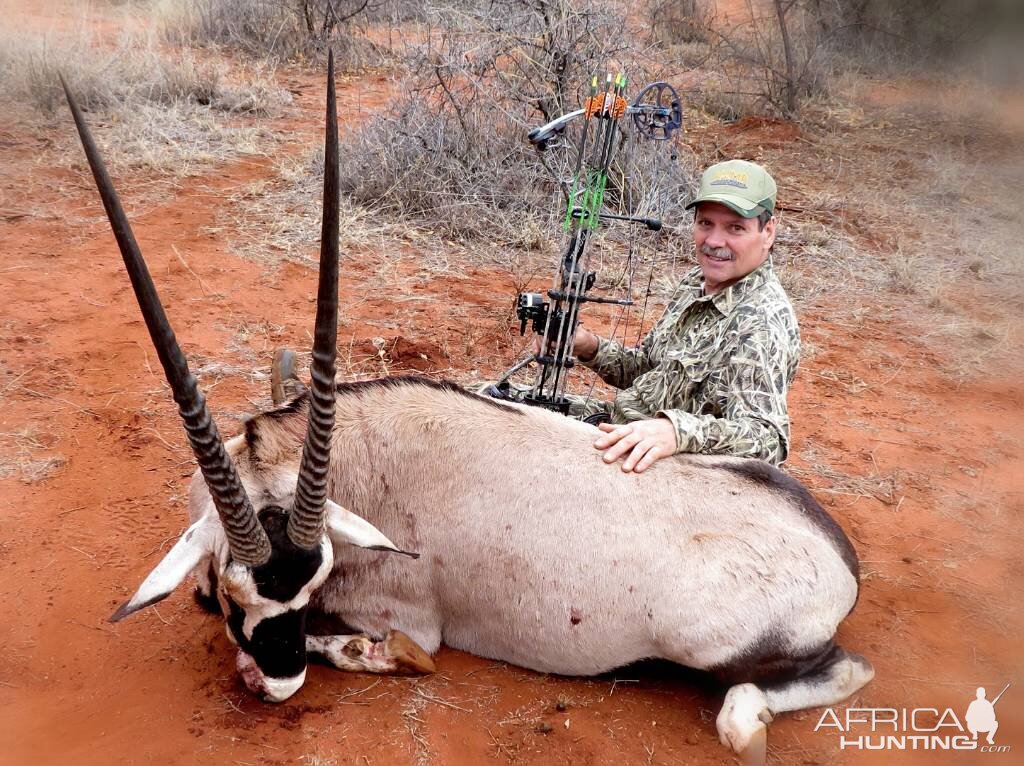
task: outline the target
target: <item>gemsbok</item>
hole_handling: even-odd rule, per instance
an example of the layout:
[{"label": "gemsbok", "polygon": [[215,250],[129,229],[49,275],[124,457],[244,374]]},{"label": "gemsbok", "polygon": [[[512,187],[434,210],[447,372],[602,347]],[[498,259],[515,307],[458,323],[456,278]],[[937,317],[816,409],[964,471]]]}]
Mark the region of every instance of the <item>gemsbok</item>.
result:
[{"label": "gemsbok", "polygon": [[[765,761],[766,725],[777,713],[840,702],[873,678],[871,664],[834,644],[834,632],[858,599],[858,559],[845,534],[800,484],[764,462],[690,454],[662,460],[641,476],[608,468],[592,445],[597,428],[544,410],[486,399],[451,384],[406,377],[335,385],[338,292],[339,164],[333,64],[329,59],[323,221],[311,386],[280,406],[249,418],[242,434],[223,442],[176,340],[121,205],[70,90],[67,98],[137,298],[199,466],[190,487],[190,527],[112,618],[116,621],[163,598],[194,572],[200,596],[223,611],[229,637],[238,645],[238,668],[248,688],[270,701],[287,700],[304,682],[308,653],[317,653],[342,670],[431,672],[431,656],[441,644],[544,672],[572,675],[597,675],[643,658],[662,658],[710,672],[730,686],[716,724],[720,739],[751,764]],[[308,613],[321,613],[345,625],[352,635],[306,635]]]}]

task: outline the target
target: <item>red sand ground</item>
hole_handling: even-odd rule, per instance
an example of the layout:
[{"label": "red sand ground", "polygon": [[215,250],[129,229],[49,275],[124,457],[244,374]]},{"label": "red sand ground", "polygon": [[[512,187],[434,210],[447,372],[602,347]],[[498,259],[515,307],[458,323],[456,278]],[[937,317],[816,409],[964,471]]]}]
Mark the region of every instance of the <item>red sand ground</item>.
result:
[{"label": "red sand ground", "polygon": [[[0,122],[3,263],[0,267],[0,434],[32,430],[27,458],[61,454],[67,463],[48,479],[26,485],[17,474],[0,479],[0,761],[5,763],[328,764],[438,763],[715,764],[731,762],[714,734],[721,692],[678,669],[659,664],[627,669],[600,679],[568,679],[542,675],[446,649],[437,658],[439,672],[427,678],[379,678],[312,667],[303,691],[281,706],[262,705],[242,690],[220,621],[199,611],[186,590],[114,627],[104,620],[136,586],[184,527],[184,490],[193,466],[106,224],[73,229],[62,221],[58,200],[77,214],[101,215],[88,177],[36,163],[48,140]],[[810,442],[846,474],[873,478],[874,496],[812,472],[802,474],[851,536],[862,558],[865,575],[860,603],[839,631],[839,642],[868,656],[878,670],[876,680],[842,707],[952,707],[961,716],[979,684],[994,691],[1014,682],[1000,706],[998,743],[1013,746],[1013,754],[840,753],[837,734],[813,731],[821,711],[782,715],[770,728],[770,753],[775,764],[1016,763],[1024,744],[1019,612],[1024,384],[1011,370],[959,384],[943,372],[942,356],[920,344],[900,318],[837,326],[821,312],[801,316],[805,340],[822,350],[803,364],[791,397],[795,456]],[[296,265],[271,273],[228,253],[226,243],[201,232],[216,222],[230,192],[269,173],[269,160],[232,162],[190,182],[132,221],[185,350],[194,358],[250,366],[227,346],[241,322],[266,324],[243,345],[266,364],[276,344],[305,348],[313,314],[314,273]],[[506,274],[471,268],[466,277],[435,277],[409,266],[409,289],[438,300],[406,301],[384,289],[351,306],[340,344],[371,358],[375,336],[398,343],[389,368],[469,371],[476,353],[492,361],[505,330],[498,321],[513,289]],[[206,392],[225,433],[238,427],[225,413],[253,412],[269,387],[230,374]],[[342,296],[364,296],[376,286],[377,263],[365,252],[344,260]],[[320,112],[318,88],[298,98],[310,132]],[[342,83],[340,97],[366,92],[367,82]],[[130,199],[132,179],[123,179],[121,193]],[[451,339],[478,325],[469,341]],[[54,217],[17,212],[50,209]]]}]

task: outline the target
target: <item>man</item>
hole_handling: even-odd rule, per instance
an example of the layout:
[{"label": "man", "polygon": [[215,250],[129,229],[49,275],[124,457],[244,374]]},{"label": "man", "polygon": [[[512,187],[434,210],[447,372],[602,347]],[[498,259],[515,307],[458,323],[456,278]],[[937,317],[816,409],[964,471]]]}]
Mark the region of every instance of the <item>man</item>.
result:
[{"label": "man", "polygon": [[610,464],[623,458],[622,470],[641,472],[663,457],[681,452],[720,454],[759,458],[778,465],[786,459],[790,447],[786,395],[799,361],[799,334],[795,313],[774,272],[770,256],[776,233],[774,214],[777,186],[765,169],[753,163],[735,160],[712,165],[703,174],[698,195],[686,208],[695,209],[694,236],[699,267],[684,278],[665,311],[638,348],[628,348],[579,327],[575,335],[575,353],[578,359],[619,391],[612,402],[577,402],[570,414],[583,417],[605,412],[611,420],[598,426],[606,433],[593,444]]}]

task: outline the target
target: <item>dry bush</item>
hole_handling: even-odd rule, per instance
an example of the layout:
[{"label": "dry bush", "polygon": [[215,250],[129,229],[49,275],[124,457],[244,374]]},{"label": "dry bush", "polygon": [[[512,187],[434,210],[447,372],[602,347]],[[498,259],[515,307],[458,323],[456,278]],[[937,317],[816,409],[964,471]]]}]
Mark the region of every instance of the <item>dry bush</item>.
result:
[{"label": "dry bush", "polygon": [[[299,156],[283,156],[275,162],[273,179],[257,181],[239,190],[231,199],[226,215],[210,233],[229,237],[232,249],[237,253],[272,270],[287,261],[315,267],[321,223],[324,160],[322,147],[317,147]],[[379,258],[383,264],[398,238],[415,242],[422,252],[417,258],[433,270],[440,270],[443,253],[437,251],[435,236],[385,220],[342,196],[341,202],[339,243],[343,253],[366,249],[381,254]]]},{"label": "dry bush", "polygon": [[[166,0],[158,5],[159,23],[164,39],[177,44],[224,47],[260,61],[278,61],[313,57],[331,48],[340,69],[354,70],[385,63],[382,51],[365,37],[353,34],[350,25],[356,18],[373,10],[382,10],[385,4],[368,0],[187,0],[176,2]],[[392,3],[390,7],[397,8],[400,4]]]},{"label": "dry bush", "polygon": [[[568,0],[540,3],[524,0],[499,0],[467,10],[437,6],[437,29],[413,52],[405,95],[388,115],[377,117],[343,139],[342,190],[354,201],[388,216],[412,220],[441,235],[465,241],[494,241],[529,250],[548,246],[564,211],[563,190],[575,165],[575,138],[580,122],[571,128],[561,146],[538,157],[525,139],[528,129],[578,107],[590,76],[616,64],[628,70],[634,82],[644,82],[645,52],[634,47],[620,14],[609,4]],[[607,197],[610,206],[648,214],[664,214],[648,180],[624,162],[630,148],[622,146]],[[692,169],[681,163],[662,167],[665,190],[692,186]],[[645,145],[635,155],[668,151],[665,147]]]},{"label": "dry bush", "polygon": [[1021,31],[1022,14],[1019,3],[990,0],[969,3],[962,0],[903,0],[897,3],[886,0],[856,0],[852,3],[833,0],[805,0],[807,13],[819,28],[819,34],[828,39],[829,47],[841,53],[860,68],[904,73],[910,70],[922,70],[931,75],[938,69],[956,71],[1009,30]]},{"label": "dry bush", "polygon": [[742,87],[742,81],[733,84],[721,79],[708,79],[694,96],[692,102],[695,107],[726,122],[734,122],[746,116],[763,114],[766,110],[764,98],[760,94],[751,92],[730,90],[735,87]]},{"label": "dry bush", "polygon": [[[394,24],[411,21],[420,22],[429,20],[433,13],[433,3],[416,0],[369,0],[365,9],[358,18],[373,22],[384,22]],[[469,6],[476,0],[448,0],[449,7]]]},{"label": "dry bush", "polygon": [[113,166],[141,166],[175,174],[187,174],[203,164],[236,153],[254,153],[268,136],[266,130],[256,125],[237,124],[236,115],[267,116],[279,114],[291,100],[290,94],[275,84],[272,70],[262,67],[237,68],[233,71],[220,62],[201,62],[186,52],[173,57],[160,52],[151,38],[125,36],[112,46],[97,45],[85,32],[63,36],[59,43],[43,37],[0,40],[0,92],[8,102],[26,104],[48,121],[63,108],[64,97],[57,73],[63,73],[83,110],[92,113],[98,139]]},{"label": "dry bush", "polygon": [[708,38],[707,26],[711,15],[707,3],[703,0],[649,0],[642,8],[648,30],[653,41],[666,48],[682,43],[706,42]]},{"label": "dry bush", "polygon": [[386,217],[417,221],[445,238],[461,240],[495,238],[524,247],[536,246],[538,233],[551,222],[549,213],[556,204],[551,184],[523,138],[523,132],[479,110],[462,113],[457,129],[450,122],[453,117],[414,97],[403,100],[395,114],[376,117],[343,140],[342,164],[342,190],[355,202]]},{"label": "dry bush", "polygon": [[[827,45],[829,37],[815,18],[808,4],[814,0],[774,0],[771,4],[757,5],[747,0],[748,14],[729,23],[709,23],[706,29],[712,49],[709,58],[715,73],[705,90],[705,107],[708,111],[730,119],[756,113],[772,113],[791,118],[797,116],[805,99],[828,93],[838,65],[836,55]],[[713,90],[725,91],[734,98],[722,99]]]},{"label": "dry bush", "polygon": [[[345,132],[342,137],[343,247],[396,251],[396,239],[414,243],[429,269],[452,272],[466,259],[503,265],[518,273],[540,273],[534,266],[542,258],[546,273],[551,253],[562,246],[563,184],[571,181],[580,122],[574,123],[563,145],[553,147],[540,158],[525,139],[528,129],[576,107],[590,74],[618,61],[639,61],[642,56],[622,42],[620,18],[601,6],[563,2],[543,6],[521,0],[503,0],[471,13],[448,6],[432,6],[436,26],[410,59],[411,72],[391,110]],[[592,238],[591,257],[606,286],[622,289],[636,272],[646,279],[651,258],[681,262],[691,242],[675,225],[684,216],[682,206],[694,193],[698,176],[694,154],[678,144],[648,142],[627,131],[628,139],[620,147],[606,198],[607,208],[647,217],[662,217],[669,225],[659,236],[622,223],[601,227]],[[282,260],[307,261],[318,233],[322,157],[318,149],[307,156],[278,162],[275,179],[244,190],[239,199],[240,218],[233,223],[235,246],[246,255],[270,266]],[[641,65],[633,63],[634,82],[643,83]],[[621,264],[629,262],[630,275],[621,275]],[[611,49],[599,43],[605,39],[616,41]]]}]

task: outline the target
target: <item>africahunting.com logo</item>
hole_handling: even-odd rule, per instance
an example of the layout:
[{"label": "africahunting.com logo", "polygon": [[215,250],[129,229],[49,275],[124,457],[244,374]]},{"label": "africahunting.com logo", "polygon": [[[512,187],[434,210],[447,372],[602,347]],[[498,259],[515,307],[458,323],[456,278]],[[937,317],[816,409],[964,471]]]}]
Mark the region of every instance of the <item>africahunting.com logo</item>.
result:
[{"label": "africahunting.com logo", "polygon": [[999,726],[994,707],[1009,687],[1008,683],[992,701],[988,700],[985,687],[977,688],[975,698],[967,707],[962,719],[952,708],[850,708],[838,713],[831,708],[825,710],[815,727],[815,731],[833,731],[840,735],[840,749],[881,750],[935,750],[976,751],[986,753],[1005,753],[1010,751],[1011,745],[997,745],[994,738]]}]

